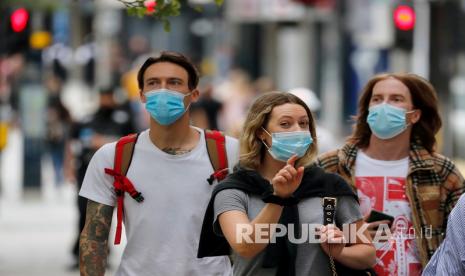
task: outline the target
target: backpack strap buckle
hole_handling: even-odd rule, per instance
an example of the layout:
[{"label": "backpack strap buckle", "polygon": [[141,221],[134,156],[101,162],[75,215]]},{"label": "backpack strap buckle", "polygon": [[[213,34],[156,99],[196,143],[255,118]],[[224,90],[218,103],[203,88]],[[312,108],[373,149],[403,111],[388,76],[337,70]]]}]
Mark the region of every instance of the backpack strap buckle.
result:
[{"label": "backpack strap buckle", "polygon": [[143,202],[144,198],[141,193],[137,191],[132,183],[126,176],[122,175],[114,170],[113,169],[105,168],[105,173],[106,173],[114,177],[115,180],[114,185],[115,192],[117,196],[123,196],[124,192],[128,192],[131,196],[134,199],[138,202]]},{"label": "backpack strap buckle", "polygon": [[217,179],[219,181],[223,180],[228,174],[229,172],[229,168],[225,168],[218,171],[213,172],[207,180],[210,185],[212,185],[214,180]]}]

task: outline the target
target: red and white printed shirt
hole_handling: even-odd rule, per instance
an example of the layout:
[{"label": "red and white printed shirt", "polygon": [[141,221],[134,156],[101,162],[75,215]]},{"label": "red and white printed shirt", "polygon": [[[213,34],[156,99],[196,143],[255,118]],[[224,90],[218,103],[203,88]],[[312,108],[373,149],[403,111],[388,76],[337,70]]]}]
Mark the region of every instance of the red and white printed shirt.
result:
[{"label": "red and white printed shirt", "polygon": [[389,214],[395,218],[393,224],[395,230],[391,239],[387,242],[375,243],[377,259],[377,263],[374,268],[378,275],[407,276],[412,276],[421,275],[421,266],[414,236],[415,234],[412,221],[410,204],[406,196],[406,179],[408,171],[408,157],[400,160],[388,161],[372,159],[361,151],[358,151],[355,167],[355,183],[358,193],[362,215],[368,215],[372,209]]}]

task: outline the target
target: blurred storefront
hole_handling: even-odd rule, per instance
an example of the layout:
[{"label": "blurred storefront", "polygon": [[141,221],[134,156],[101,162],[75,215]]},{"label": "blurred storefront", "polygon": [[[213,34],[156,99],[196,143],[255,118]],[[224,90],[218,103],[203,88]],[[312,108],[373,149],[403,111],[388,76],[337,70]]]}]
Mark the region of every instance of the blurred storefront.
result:
[{"label": "blurred storefront", "polygon": [[321,121],[325,125],[337,135],[342,135],[342,109],[327,108],[334,112],[325,112],[327,106],[343,106],[343,92],[342,88],[340,24],[336,1],[302,1],[280,0],[267,1],[255,0],[239,0],[237,1],[226,1],[226,18],[232,29],[232,40],[234,52],[234,66],[245,69],[255,78],[266,76],[275,81],[276,89],[285,91],[297,87],[306,87],[314,90],[323,102]]},{"label": "blurred storefront", "polygon": [[[464,138],[462,119],[465,109],[462,100],[465,89],[465,38],[465,6],[462,1],[386,0],[227,0],[219,8],[210,0],[187,0],[178,17],[170,18],[172,32],[164,32],[163,23],[149,17],[129,16],[121,3],[115,0],[55,1],[50,0],[24,1],[5,0],[0,3],[0,32],[2,36],[0,43],[0,90],[2,110],[11,109],[9,120],[16,121],[24,131],[27,152],[35,154],[40,152],[28,149],[35,146],[28,139],[41,139],[40,123],[25,118],[38,119],[41,115],[31,116],[31,112],[41,112],[41,96],[45,93],[40,87],[46,74],[52,72],[65,81],[63,100],[76,120],[82,118],[94,110],[97,87],[112,85],[119,86],[124,96],[137,102],[139,96],[134,74],[147,55],[165,49],[183,52],[192,58],[214,84],[228,78],[231,69],[240,68],[249,74],[252,80],[267,76],[279,91],[299,87],[311,88],[321,99],[322,107],[318,115],[321,124],[339,137],[347,135],[351,129],[350,117],[356,113],[359,93],[366,80],[376,73],[387,71],[412,71],[429,79],[438,90],[444,122],[444,127],[440,137],[440,150],[447,155],[465,159]],[[10,27],[12,11],[24,8],[28,16],[23,30],[19,19],[16,32]],[[401,6],[414,13],[402,14],[400,23],[395,21],[395,12]],[[35,79],[25,82],[19,81],[28,71],[35,70],[38,74]],[[35,158],[25,157],[25,167]],[[202,6],[203,12],[194,11],[193,6]],[[402,29],[410,24],[411,28]]]}]

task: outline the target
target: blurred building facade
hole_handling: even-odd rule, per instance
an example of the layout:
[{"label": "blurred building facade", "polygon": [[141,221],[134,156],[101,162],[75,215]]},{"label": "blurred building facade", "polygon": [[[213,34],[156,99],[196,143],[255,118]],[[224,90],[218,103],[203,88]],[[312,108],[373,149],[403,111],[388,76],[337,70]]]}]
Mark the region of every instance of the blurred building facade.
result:
[{"label": "blurred building facade", "polygon": [[[36,0],[34,6],[31,1],[7,0],[0,3],[1,24],[0,63],[1,72],[0,89],[3,110],[13,108],[18,116],[1,116],[16,119],[24,131],[26,152],[32,152],[32,156],[39,154],[45,131],[39,118],[43,116],[46,93],[42,83],[46,72],[52,72],[64,80],[62,100],[76,120],[95,110],[98,87],[112,85],[120,86],[120,96],[138,102],[138,90],[135,84],[135,72],[146,56],[164,49],[179,51],[188,55],[200,66],[203,75],[209,76],[214,87],[219,87],[230,77],[232,69],[240,69],[248,74],[250,81],[268,79],[273,83],[268,89],[288,90],[294,87],[306,87],[314,91],[323,103],[318,114],[322,125],[339,137],[345,137],[351,130],[351,116],[356,113],[358,95],[366,80],[375,73],[389,71],[412,71],[430,80],[437,89],[440,97],[444,126],[440,139],[441,151],[452,157],[465,158],[465,148],[461,142],[465,137],[462,119],[465,113],[465,66],[464,1],[390,0],[227,0],[219,8],[210,0],[190,0],[184,5],[180,16],[171,19],[171,33],[164,32],[162,23],[148,17],[144,18],[129,16],[117,0],[64,1]],[[398,6],[405,6],[413,11],[413,26],[404,30],[394,18]],[[29,19],[23,30],[18,32],[12,29],[11,17],[14,12],[24,7]],[[27,156],[24,160],[26,167],[37,163],[39,159]],[[409,25],[409,14],[402,14],[400,24]],[[242,97],[245,101],[252,101],[254,93]],[[200,13],[191,8],[197,5],[204,9]],[[261,89],[248,87],[256,93]],[[242,111],[248,106],[242,104]]]}]

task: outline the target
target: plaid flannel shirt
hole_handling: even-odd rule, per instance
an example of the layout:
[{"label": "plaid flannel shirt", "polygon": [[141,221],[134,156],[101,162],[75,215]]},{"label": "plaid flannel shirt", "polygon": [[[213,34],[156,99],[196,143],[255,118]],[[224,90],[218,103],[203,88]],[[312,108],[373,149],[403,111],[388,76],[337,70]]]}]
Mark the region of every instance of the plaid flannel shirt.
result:
[{"label": "plaid flannel shirt", "polygon": [[[409,155],[409,163],[406,192],[412,211],[412,217],[422,266],[424,267],[442,241],[446,232],[447,220],[449,214],[465,189],[465,180],[454,164],[447,158],[437,153],[430,153],[420,145],[416,143],[412,143]],[[336,173],[340,175],[356,190],[355,183],[355,161],[359,148],[352,144],[346,144],[340,149],[328,152],[321,155],[317,158],[317,163],[328,172]]]}]

